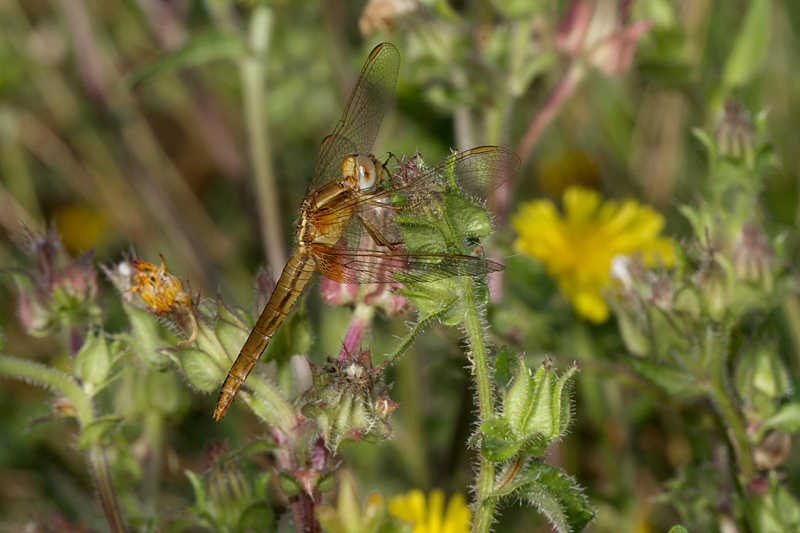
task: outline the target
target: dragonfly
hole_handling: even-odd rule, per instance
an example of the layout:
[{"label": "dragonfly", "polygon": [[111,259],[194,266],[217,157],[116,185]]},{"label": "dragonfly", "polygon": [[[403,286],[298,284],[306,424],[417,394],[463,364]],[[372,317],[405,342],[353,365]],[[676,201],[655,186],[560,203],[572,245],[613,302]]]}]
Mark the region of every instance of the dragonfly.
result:
[{"label": "dragonfly", "polygon": [[439,165],[428,166],[409,164],[394,174],[370,152],[395,87],[399,71],[400,55],[394,44],[381,43],[371,51],[334,132],[322,141],[315,167],[301,205],[295,232],[295,247],[268,301],[222,385],[214,413],[216,421],[225,415],[246,378],[293,306],[307,286],[315,270],[336,282],[356,284],[426,282],[457,276],[481,276],[504,268],[500,264],[477,256],[440,253],[418,253],[408,250],[395,218],[398,214],[430,207],[448,186],[442,175],[448,174],[464,193],[482,199],[507,180],[519,168],[520,160],[513,152],[497,146],[483,146],[454,154]]}]

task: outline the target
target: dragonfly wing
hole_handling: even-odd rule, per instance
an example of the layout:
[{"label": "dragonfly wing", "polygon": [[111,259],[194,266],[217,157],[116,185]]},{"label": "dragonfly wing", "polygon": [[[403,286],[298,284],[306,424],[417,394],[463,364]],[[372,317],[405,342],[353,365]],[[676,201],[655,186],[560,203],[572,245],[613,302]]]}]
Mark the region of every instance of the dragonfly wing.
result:
[{"label": "dragonfly wing", "polygon": [[504,148],[495,146],[483,146],[455,153],[436,165],[421,164],[418,157],[401,160],[391,177],[390,194],[402,193],[409,197],[409,202],[413,204],[416,197],[424,199],[442,192],[455,185],[463,192],[471,196],[484,199],[515,173],[521,164],[516,153]]},{"label": "dragonfly wing", "polygon": [[[508,179],[519,167],[519,158],[512,152],[501,147],[488,146],[457,153],[437,165],[429,166],[414,158],[399,161],[395,173],[386,173],[382,187],[378,192],[354,194],[325,215],[330,219],[345,223],[355,212],[361,223],[354,228],[347,229],[344,234],[347,249],[368,248],[372,245],[393,244],[389,249],[396,249],[403,241],[401,229],[394,221],[397,215],[409,215],[424,218],[439,216],[444,194],[453,190],[453,186],[470,196],[482,199]],[[452,217],[459,204],[450,203],[448,215]],[[363,243],[362,238],[368,235],[372,238]]]},{"label": "dragonfly wing", "polygon": [[[353,217],[345,229],[340,240],[334,245],[314,242],[309,249],[316,261],[318,270],[331,280],[343,283],[386,283],[393,284],[411,282],[428,282],[456,276],[484,277],[487,273],[504,269],[502,265],[479,257],[441,253],[410,253],[398,236],[394,250],[376,244],[376,236],[366,229],[357,217]],[[380,235],[380,240],[386,241],[393,237],[396,225],[390,224],[388,233]]]},{"label": "dragonfly wing", "polygon": [[325,183],[342,179],[341,166],[345,156],[351,153],[369,154],[395,87],[399,71],[400,56],[396,47],[389,43],[381,43],[373,50],[363,68],[347,104],[342,117],[332,134],[323,140],[318,157],[316,166],[308,187],[307,194]]},{"label": "dragonfly wing", "polygon": [[446,254],[421,254],[404,251],[386,251],[359,249],[354,251],[330,245],[314,244],[310,250],[316,261],[318,270],[329,279],[342,283],[382,283],[393,284],[415,282],[429,282],[457,276],[483,277],[490,272],[502,270],[503,266],[495,262],[473,256]]}]

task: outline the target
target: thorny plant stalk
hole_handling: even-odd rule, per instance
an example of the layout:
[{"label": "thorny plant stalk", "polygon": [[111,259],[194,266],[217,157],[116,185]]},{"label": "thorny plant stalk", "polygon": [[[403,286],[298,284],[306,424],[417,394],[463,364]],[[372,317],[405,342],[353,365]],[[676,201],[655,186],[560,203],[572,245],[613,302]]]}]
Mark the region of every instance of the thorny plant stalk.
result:
[{"label": "thorny plant stalk", "polygon": [[706,355],[709,362],[710,380],[709,394],[716,405],[728,431],[728,437],[734,450],[737,466],[738,480],[744,491],[755,475],[755,469],[753,461],[753,453],[742,417],[734,399],[729,391],[729,386],[726,380],[727,370],[726,362],[728,359],[726,355],[726,347],[723,342],[724,337],[710,330],[707,334],[707,345],[705,349],[711,351]]},{"label": "thorny plant stalk", "polygon": [[[483,330],[484,326],[481,314],[474,292],[473,280],[469,278],[463,278],[461,291],[465,312],[464,325],[472,358],[472,366],[475,378],[477,391],[477,400],[480,420],[487,420],[494,414],[493,407],[492,387],[487,347]],[[476,495],[473,512],[472,533],[488,533],[491,528],[496,501],[488,497],[493,489],[495,470],[494,463],[480,454],[479,469],[475,487]]]}]

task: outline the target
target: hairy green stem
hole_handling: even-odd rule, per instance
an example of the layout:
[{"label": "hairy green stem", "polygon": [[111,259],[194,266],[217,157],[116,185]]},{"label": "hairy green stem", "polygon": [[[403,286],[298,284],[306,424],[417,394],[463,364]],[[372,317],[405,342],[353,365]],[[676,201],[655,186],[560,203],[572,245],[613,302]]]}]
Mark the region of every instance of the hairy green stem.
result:
[{"label": "hairy green stem", "polygon": [[707,335],[707,344],[706,348],[709,352],[710,385],[709,394],[717,407],[724,425],[728,429],[729,439],[734,451],[738,468],[738,477],[743,487],[753,479],[755,472],[752,452],[744,421],[734,399],[729,393],[726,377],[726,356],[723,341],[726,337],[717,335],[714,331]]},{"label": "hairy green stem", "polygon": [[8,356],[0,355],[0,374],[23,381],[31,381],[47,389],[53,390],[68,399],[76,411],[76,416],[81,427],[85,427],[95,419],[90,398],[76,382],[69,376],[60,371],[36,362]]},{"label": "hairy green stem", "polygon": [[420,331],[436,317],[436,315],[424,313],[419,316],[417,321],[411,328],[408,333],[400,342],[384,362],[381,363],[380,367],[393,364],[405,351],[413,342]]},{"label": "hairy green stem", "polygon": [[[69,376],[59,371],[36,362],[0,355],[0,374],[24,381],[31,381],[47,389],[53,390],[67,398],[75,409],[77,419],[81,428],[85,428],[89,424],[95,420],[93,406],[90,398],[78,384]],[[101,505],[112,532],[124,532],[125,528],[117,497],[112,482],[106,456],[101,444],[96,442],[88,450],[87,458],[98,493]]]},{"label": "hairy green stem", "polygon": [[163,450],[163,430],[164,418],[160,412],[145,413],[144,420],[144,433],[149,450],[149,457],[145,467],[144,477],[142,485],[145,512],[148,520],[155,520],[158,510]]},{"label": "hairy green stem", "polygon": [[105,451],[99,442],[94,442],[88,450],[88,458],[102,507],[110,528],[113,533],[125,533],[126,529],[123,521],[121,512],[112,481]]},{"label": "hairy green stem", "polygon": [[[461,292],[465,311],[464,324],[471,353],[477,392],[477,400],[480,422],[487,420],[493,415],[494,407],[492,394],[491,373],[488,355],[488,351],[485,341],[481,311],[475,297],[473,280],[469,278],[461,278]],[[476,499],[473,512],[472,533],[486,533],[490,532],[496,502],[488,497],[494,488],[495,464],[481,455],[476,484]]]}]

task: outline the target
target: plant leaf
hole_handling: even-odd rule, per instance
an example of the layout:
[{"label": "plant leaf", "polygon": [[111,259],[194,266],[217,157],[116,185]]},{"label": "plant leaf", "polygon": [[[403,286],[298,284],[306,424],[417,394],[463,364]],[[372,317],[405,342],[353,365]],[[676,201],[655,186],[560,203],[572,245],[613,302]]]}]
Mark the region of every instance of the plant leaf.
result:
[{"label": "plant leaf", "polygon": [[116,415],[107,415],[101,417],[86,425],[81,432],[78,441],[78,449],[85,450],[91,445],[99,441],[115,428],[119,424],[123,417]]},{"label": "plant leaf", "polygon": [[502,490],[493,492],[489,497],[502,497],[511,496],[525,500],[537,507],[560,533],[575,533],[583,531],[595,516],[596,512],[590,505],[582,490],[572,478],[553,466],[538,462],[529,462],[511,484],[505,486]]}]

